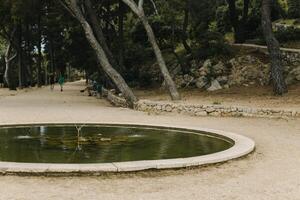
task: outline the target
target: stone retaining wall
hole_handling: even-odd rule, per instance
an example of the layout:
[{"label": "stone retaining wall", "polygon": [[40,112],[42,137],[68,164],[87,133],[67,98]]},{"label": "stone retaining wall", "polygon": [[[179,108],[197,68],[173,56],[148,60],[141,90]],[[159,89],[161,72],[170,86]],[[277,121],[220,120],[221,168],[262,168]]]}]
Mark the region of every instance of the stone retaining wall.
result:
[{"label": "stone retaining wall", "polygon": [[[290,64],[295,64],[299,65],[300,61],[300,49],[293,49],[285,48],[281,48],[281,50],[284,61]],[[232,44],[233,46],[245,48],[251,48],[256,49],[266,54],[268,54],[268,50],[266,46],[250,44]]]},{"label": "stone retaining wall", "polygon": [[[148,100],[140,100],[134,104],[134,110],[146,112],[159,114],[164,113],[174,113],[192,116],[196,116],[203,117],[207,116],[222,117],[248,117],[271,118],[300,118],[300,112],[291,110],[270,109],[266,108],[255,108],[234,106],[214,105],[201,105],[181,103],[167,102],[154,101]],[[128,108],[128,105],[125,98],[118,96],[112,91],[102,88],[102,96],[106,98],[109,102],[116,106]]]},{"label": "stone retaining wall", "polygon": [[135,110],[153,113],[174,113],[183,114],[191,116],[204,116],[227,117],[251,117],[274,118],[293,118],[300,117],[300,112],[289,110],[281,110],[260,108],[238,107],[234,106],[212,105],[198,105],[178,103],[166,102],[160,102],[145,100],[141,100],[135,104]]}]

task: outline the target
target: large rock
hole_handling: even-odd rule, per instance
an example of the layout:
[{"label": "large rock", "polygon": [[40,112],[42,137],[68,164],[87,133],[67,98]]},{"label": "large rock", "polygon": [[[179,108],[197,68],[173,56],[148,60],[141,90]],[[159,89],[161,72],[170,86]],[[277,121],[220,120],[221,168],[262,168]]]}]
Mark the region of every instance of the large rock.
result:
[{"label": "large rock", "polygon": [[181,75],[177,76],[174,78],[174,81],[177,87],[179,88],[184,87],[185,82],[183,76]]},{"label": "large rock", "polygon": [[212,71],[214,72],[211,72],[215,74],[213,75],[220,75],[224,73],[226,69],[226,67],[223,62],[221,62],[221,61],[216,64],[217,65],[212,66]]},{"label": "large rock", "polygon": [[194,84],[195,80],[196,79],[192,76],[188,74],[184,74],[186,75],[180,75],[176,76],[174,80],[177,87],[179,88],[183,88],[188,86],[192,84]]},{"label": "large rock", "polygon": [[300,81],[300,66],[297,67],[291,70],[288,74],[286,78],[286,83],[289,85],[294,83]]},{"label": "large rock", "polygon": [[201,76],[205,76],[209,75],[212,67],[212,62],[209,58],[208,61],[207,59],[199,70],[199,75]]},{"label": "large rock", "polygon": [[261,85],[265,85],[269,83],[270,66],[267,64],[262,63],[258,58],[251,56],[242,56],[240,57],[234,58],[229,61],[229,63],[231,66],[231,72],[229,76],[228,84],[231,86],[232,85],[246,85],[250,84],[257,83]]},{"label": "large rock", "polygon": [[222,87],[218,81],[219,80],[213,80],[211,83],[211,85],[208,89],[207,87],[207,91],[214,91],[222,89]]},{"label": "large rock", "polygon": [[184,80],[187,84],[193,81],[194,79],[194,77],[188,74],[185,74],[183,77]]},{"label": "large rock", "polygon": [[217,81],[222,85],[224,85],[228,83],[228,77],[226,76],[219,76],[218,78],[217,76]]},{"label": "large rock", "polygon": [[202,67],[203,68],[211,68],[212,66],[212,61],[209,59],[205,60],[205,61]]}]

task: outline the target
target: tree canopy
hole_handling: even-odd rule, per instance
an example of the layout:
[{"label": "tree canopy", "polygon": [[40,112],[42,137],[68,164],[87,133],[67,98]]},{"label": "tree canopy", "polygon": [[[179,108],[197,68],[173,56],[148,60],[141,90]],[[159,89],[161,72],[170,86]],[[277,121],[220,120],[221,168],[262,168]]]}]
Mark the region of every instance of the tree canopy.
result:
[{"label": "tree canopy", "polygon": [[[90,0],[83,1],[75,0],[62,0],[58,1],[42,0],[0,0],[0,54],[4,64],[0,67],[1,73],[5,78],[7,86],[12,89],[47,84],[49,74],[67,74],[67,69],[71,68],[80,71],[84,71],[88,76],[96,79],[109,87],[113,87],[121,91],[131,103],[136,100],[130,88],[137,87],[164,85],[173,99],[180,99],[177,89],[173,80],[174,69],[168,65],[174,60],[180,65],[182,71],[188,72],[193,61],[215,57],[223,57],[231,54],[230,44],[234,42],[239,43],[254,41],[265,44],[261,23],[261,1],[257,0],[168,0],[144,0],[137,1],[131,0],[104,0],[100,1]],[[279,1],[271,0],[269,5],[271,10],[270,17],[271,22],[279,19],[299,17],[300,4],[298,0]],[[159,72],[159,76],[153,76],[155,70]]]}]

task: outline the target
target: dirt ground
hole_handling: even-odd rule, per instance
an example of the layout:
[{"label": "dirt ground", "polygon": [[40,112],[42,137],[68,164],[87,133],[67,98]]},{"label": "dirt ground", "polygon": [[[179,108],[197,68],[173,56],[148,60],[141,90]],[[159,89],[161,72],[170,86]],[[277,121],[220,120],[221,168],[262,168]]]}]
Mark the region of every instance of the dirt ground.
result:
[{"label": "dirt ground", "polygon": [[[255,199],[264,200],[295,200],[300,199],[300,161],[299,157],[300,141],[300,120],[286,120],[243,118],[233,118],[193,117],[174,115],[152,115],[127,109],[111,107],[106,101],[87,96],[78,91],[84,87],[82,81],[65,85],[65,92],[60,92],[57,87],[52,93],[49,88],[37,89],[19,92],[13,95],[4,95],[4,90],[0,90],[0,124],[11,123],[50,122],[91,122],[108,123],[113,121],[130,122],[141,122],[185,125],[189,125],[235,132],[251,138],[256,142],[256,151],[244,158],[217,165],[193,169],[172,170],[156,172],[145,172],[136,174],[116,175],[93,177],[34,177],[0,176],[0,200],[75,200],[83,199],[94,200],[98,199],[113,200],[180,200],[184,199],[193,200],[203,199],[208,200],[251,200]],[[287,104],[284,100],[270,99],[278,106],[299,107],[299,99],[294,99],[299,93],[295,92],[294,97],[289,97],[291,103]],[[232,104],[235,98],[229,98],[230,94],[225,95],[215,94],[214,97],[205,97],[206,101],[209,102],[216,97],[232,99]],[[263,96],[257,98],[266,103]],[[197,100],[198,96],[190,95]],[[247,100],[247,96],[239,98]],[[238,98],[238,94],[232,94]]]},{"label": "dirt ground", "polygon": [[[289,92],[283,96],[273,96],[272,88],[268,87],[259,87],[255,86],[245,87],[236,87],[228,89],[221,90],[213,92],[209,92],[197,89],[185,89],[181,90],[182,101],[187,103],[202,104],[217,104],[226,105],[245,106],[263,108],[270,108],[293,109],[300,110],[300,84],[289,86]],[[149,99],[161,101],[170,100],[170,99],[166,91],[160,90],[152,90],[148,91],[140,90],[136,90],[135,93],[142,99]]]}]

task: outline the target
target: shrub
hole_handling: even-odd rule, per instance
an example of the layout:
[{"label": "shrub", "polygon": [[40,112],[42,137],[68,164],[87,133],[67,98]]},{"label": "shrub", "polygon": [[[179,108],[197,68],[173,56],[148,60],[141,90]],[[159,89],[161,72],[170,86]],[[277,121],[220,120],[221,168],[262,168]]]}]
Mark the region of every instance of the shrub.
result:
[{"label": "shrub", "polygon": [[288,0],[288,17],[291,18],[300,18],[300,0]]},{"label": "shrub", "polygon": [[292,27],[292,26],[290,27],[286,27],[285,29],[281,29],[276,32],[275,33],[276,37],[280,42],[295,41],[300,40],[300,29],[298,28]]}]

